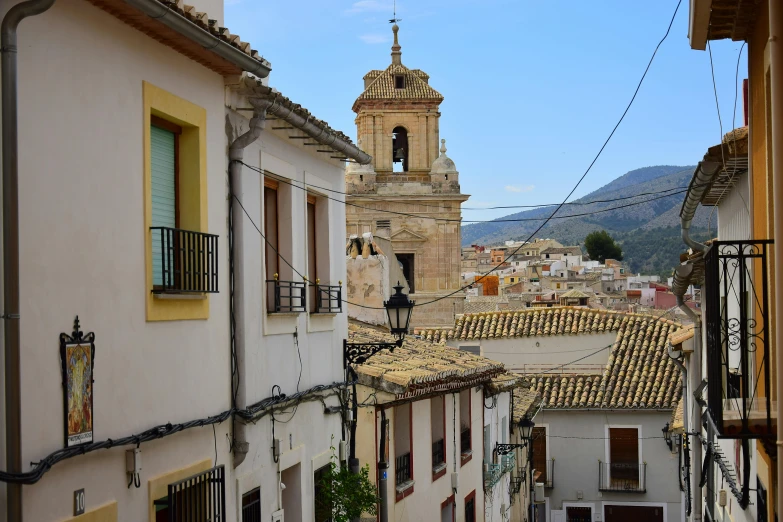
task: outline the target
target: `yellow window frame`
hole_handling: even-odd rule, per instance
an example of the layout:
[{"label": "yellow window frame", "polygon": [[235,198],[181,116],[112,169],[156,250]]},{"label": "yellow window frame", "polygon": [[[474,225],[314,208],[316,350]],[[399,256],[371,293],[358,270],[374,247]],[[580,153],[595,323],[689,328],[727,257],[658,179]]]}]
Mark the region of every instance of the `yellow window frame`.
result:
[{"label": "yellow window frame", "polygon": [[151,166],[151,133],[150,128],[152,117],[156,116],[181,127],[182,133],[179,138],[179,222],[182,229],[204,232],[208,232],[207,205],[206,131],[207,114],[205,109],[147,82],[142,82],[143,92],[143,137],[144,159],[143,187],[144,191],[144,221],[146,292],[146,321],[202,320],[209,318],[209,299],[207,295],[187,296],[167,295],[165,299],[157,298],[153,293],[152,250],[152,239],[150,228],[152,223]]}]

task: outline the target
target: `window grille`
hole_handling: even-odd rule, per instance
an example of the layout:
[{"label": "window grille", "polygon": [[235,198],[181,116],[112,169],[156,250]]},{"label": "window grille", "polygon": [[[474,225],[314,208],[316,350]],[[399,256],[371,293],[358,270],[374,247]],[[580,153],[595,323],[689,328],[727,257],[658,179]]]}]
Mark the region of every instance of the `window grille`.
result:
[{"label": "window grille", "polygon": [[159,516],[155,519],[170,522],[226,522],[225,483],[225,467],[221,465],[169,485],[167,496],[154,502],[158,515],[165,511],[164,517]]}]

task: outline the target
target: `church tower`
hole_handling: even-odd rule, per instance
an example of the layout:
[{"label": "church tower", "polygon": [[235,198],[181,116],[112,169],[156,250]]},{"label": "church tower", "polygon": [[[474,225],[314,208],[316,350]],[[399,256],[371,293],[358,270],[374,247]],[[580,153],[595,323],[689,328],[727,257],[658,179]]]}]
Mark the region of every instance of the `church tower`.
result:
[{"label": "church tower", "polygon": [[349,164],[346,170],[346,218],[348,235],[370,232],[379,237],[388,237],[411,291],[411,298],[422,304],[435,300],[432,304],[415,308],[411,322],[415,326],[453,326],[455,313],[461,313],[464,299],[463,292],[445,296],[460,289],[461,204],[470,197],[460,193],[459,176],[454,163],[446,154],[445,140],[441,140],[439,134],[439,107],[444,97],[429,84],[429,76],[420,69],[410,69],[403,65],[398,35],[399,28],[396,23],[392,27],[394,35],[390,64],[385,70],[372,70],[364,76],[364,90],[354,103],[359,146],[374,158],[370,165]]}]

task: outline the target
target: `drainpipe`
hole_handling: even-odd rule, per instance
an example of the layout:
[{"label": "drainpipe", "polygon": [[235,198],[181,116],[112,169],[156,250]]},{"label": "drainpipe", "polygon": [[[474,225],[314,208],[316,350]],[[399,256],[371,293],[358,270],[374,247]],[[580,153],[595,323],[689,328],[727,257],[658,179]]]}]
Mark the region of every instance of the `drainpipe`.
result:
[{"label": "drainpipe", "polygon": [[[693,456],[692,460],[695,464],[691,475],[693,500],[692,521],[697,522],[702,519],[702,511],[703,497],[699,485],[701,481],[702,446],[701,439],[698,435],[701,431],[701,409],[695,397],[689,397],[692,410],[689,416],[685,408],[688,402],[684,403],[684,425],[686,432],[686,436],[691,436],[693,441]],[[688,374],[688,393],[692,395],[701,383],[702,365],[702,353],[701,321],[700,316],[684,303],[684,297],[676,296],[678,308],[685,313],[694,323],[693,352],[691,359],[691,370]],[[692,430],[685,422],[686,414],[692,420],[693,426]]]},{"label": "drainpipe", "polygon": [[[769,4],[770,36],[768,42],[770,53],[770,66],[771,138],[768,145],[771,149],[772,169],[768,174],[773,181],[774,221],[774,229],[779,237],[783,228],[783,143],[783,80],[783,8],[780,1],[771,0]],[[777,319],[773,328],[775,335],[776,364],[777,430],[777,497],[776,508],[778,513],[783,513],[783,488],[780,483],[783,478],[783,437],[781,437],[781,419],[783,419],[783,369],[783,332],[780,328],[780,323]],[[783,306],[783,241],[779,240],[774,243],[775,275],[774,281],[775,285],[774,295],[776,315],[780,317]]]},{"label": "drainpipe", "polygon": [[710,189],[715,177],[723,166],[719,164],[705,161],[701,161],[697,166],[682,205],[680,214],[681,220],[681,231],[683,242],[695,251],[705,251],[707,246],[694,240],[690,236],[690,227],[696,211],[704,194]]},{"label": "drainpipe", "polygon": [[[0,46],[2,58],[2,171],[3,211],[3,258],[4,308],[2,314],[4,321],[6,440],[7,472],[22,473],[21,440],[20,326],[19,267],[18,169],[18,119],[17,28],[23,19],[41,14],[51,8],[56,0],[29,0],[13,6],[5,16],[0,27]],[[22,484],[7,483],[7,521],[22,522]]]},{"label": "drainpipe", "polygon": [[[688,437],[689,422],[688,407],[688,374],[687,367],[683,364],[684,354],[680,353],[680,357],[676,357],[674,354],[673,346],[669,343],[668,351],[668,355],[674,364],[678,366],[681,371],[682,381],[683,420],[683,437]],[[682,488],[683,483],[681,471],[678,465],[678,473],[680,474],[680,478],[679,482]],[[690,497],[690,489],[687,489],[682,493]],[[691,502],[690,498],[686,498],[685,506]],[[687,480],[691,480],[689,476]]]},{"label": "drainpipe", "polygon": [[[232,342],[232,409],[245,408],[247,404],[245,388],[239,384],[245,376],[245,321],[243,300],[244,284],[243,254],[244,250],[243,232],[245,219],[241,208],[234,204],[234,196],[242,200],[243,195],[241,174],[244,149],[259,138],[265,126],[266,118],[266,111],[256,111],[250,121],[250,129],[234,140],[229,147],[229,215],[231,231],[229,235],[229,249],[231,254],[230,309],[230,323]],[[233,464],[235,468],[243,462],[249,450],[249,445],[247,441],[245,424],[234,417],[232,421],[233,427],[232,447],[234,451]]]}]

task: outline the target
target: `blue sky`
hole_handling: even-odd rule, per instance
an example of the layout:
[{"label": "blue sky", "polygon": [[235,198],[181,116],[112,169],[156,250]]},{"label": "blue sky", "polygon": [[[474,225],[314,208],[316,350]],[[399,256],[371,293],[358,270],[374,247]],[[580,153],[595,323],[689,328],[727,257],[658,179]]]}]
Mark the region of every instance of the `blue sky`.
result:
[{"label": "blue sky", "polygon": [[[472,196],[465,206],[526,205],[560,202],[583,173],[620,116],[674,10],[677,1],[631,2],[618,0],[533,2],[529,0],[398,0],[403,65],[428,72],[431,85],[444,95],[440,131],[460,172],[462,191]],[[355,138],[353,102],[362,90],[362,78],[370,69],[384,69],[390,62],[392,0],[300,0],[285,2],[226,0],[225,25],[260,51],[273,65],[269,83],[320,118]],[[690,50],[687,38],[688,1],[683,1],[671,32],[658,53],[633,107],[599,160],[573,197],[584,195],[632,169],[658,164],[693,165],[721,138],[707,52]],[[739,42],[721,41],[712,46],[724,133],[731,129]],[[463,211],[463,219],[492,219],[510,211]],[[746,77],[746,48],[739,69],[740,94],[735,121],[742,125],[741,80]]]}]

